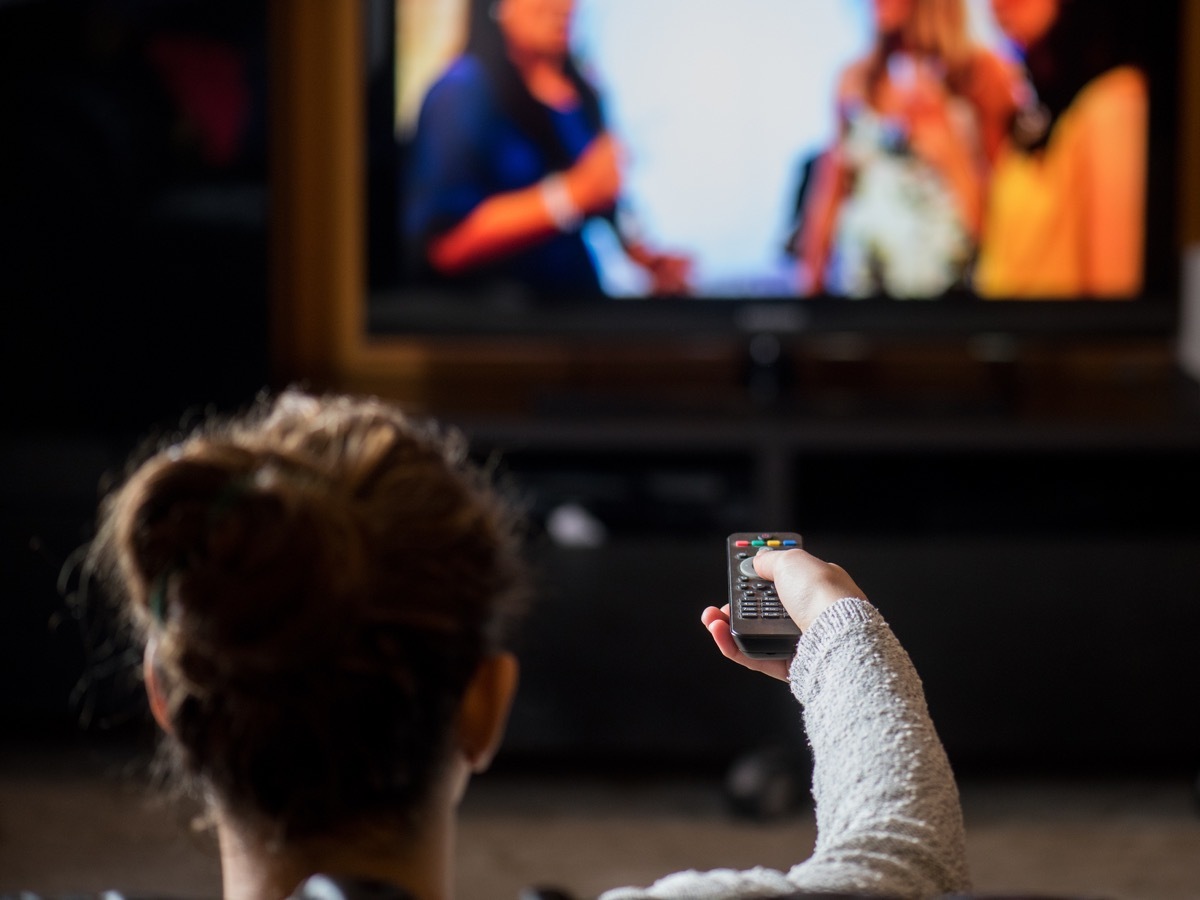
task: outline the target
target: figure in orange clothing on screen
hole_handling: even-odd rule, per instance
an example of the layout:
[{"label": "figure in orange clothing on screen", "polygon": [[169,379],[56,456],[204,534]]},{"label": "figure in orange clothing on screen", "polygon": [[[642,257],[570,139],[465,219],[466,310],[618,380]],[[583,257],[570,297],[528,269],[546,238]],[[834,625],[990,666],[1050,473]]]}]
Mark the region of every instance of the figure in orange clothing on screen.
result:
[{"label": "figure in orange clothing on screen", "polygon": [[991,0],[995,19],[1023,55],[1026,73],[1018,108],[994,171],[975,287],[982,296],[1000,298],[1132,298],[1142,289],[1147,168],[1148,84],[1140,59],[1137,12],[1120,15],[1125,3],[1106,0]]},{"label": "figure in orange clothing on screen", "polygon": [[[600,279],[580,229],[588,218],[601,217],[617,222],[615,211],[622,184],[619,146],[605,126],[599,97],[571,59],[569,41],[575,0],[471,0],[466,48],[428,91],[421,108],[410,157],[404,233],[420,255],[419,265],[433,278],[510,282],[539,293],[582,296],[602,293]],[[653,251],[627,229],[615,229],[627,255],[647,273],[648,294],[686,294],[691,265],[685,257]]]},{"label": "figure in orange clothing on screen", "polygon": [[1013,105],[1010,68],[999,56],[969,38],[964,0],[874,0],[874,42],[869,52],[842,71],[836,95],[837,137],[815,166],[814,185],[805,207],[796,250],[800,263],[800,293],[810,295],[824,293],[854,297],[880,294],[906,298],[936,297],[963,285],[977,245],[989,168],[999,148]]}]

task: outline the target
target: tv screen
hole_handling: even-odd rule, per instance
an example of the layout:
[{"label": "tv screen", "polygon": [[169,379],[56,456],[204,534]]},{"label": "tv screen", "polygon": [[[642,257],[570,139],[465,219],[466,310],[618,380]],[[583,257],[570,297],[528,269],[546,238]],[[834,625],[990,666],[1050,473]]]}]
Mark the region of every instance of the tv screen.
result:
[{"label": "tv screen", "polygon": [[1117,328],[1162,327],[1171,320],[1178,265],[1175,176],[1179,4],[1078,0],[746,0],[735,4],[667,0],[393,0],[373,22],[371,326],[375,331],[516,329],[563,325],[558,310],[600,329],[632,308],[669,314],[668,322],[706,322],[701,311],[773,308],[766,327],[918,322],[922,329],[950,319],[946,310],[970,309],[973,328],[1001,328],[1012,322],[1083,330],[1101,320]]}]

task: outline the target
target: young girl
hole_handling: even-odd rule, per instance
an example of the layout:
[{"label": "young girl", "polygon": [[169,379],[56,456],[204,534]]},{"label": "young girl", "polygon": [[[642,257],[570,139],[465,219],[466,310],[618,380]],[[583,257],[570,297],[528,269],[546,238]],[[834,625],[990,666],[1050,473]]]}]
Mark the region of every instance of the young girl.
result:
[{"label": "young girl", "polygon": [[[498,747],[517,682],[517,663],[505,644],[527,591],[512,508],[466,460],[462,441],[374,400],[287,393],[232,421],[210,423],[144,461],[106,503],[96,550],[144,646],[144,685],[169,758],[210,807],[218,834],[225,896],[242,900],[357,897],[445,900],[453,895],[452,861],[457,808],[471,774],[486,767]],[[920,682],[895,637],[846,573],[797,549],[756,556],[757,573],[774,582],[789,614],[803,632],[791,663],[743,658],[730,636],[727,611],[708,607],[701,618],[722,654],[788,683],[804,710],[813,752],[819,838],[816,853],[787,872],[765,870],[674,873],[651,887],[612,890],[610,898],[734,897],[813,891],[932,896],[966,887],[962,818],[954,780],[925,706]]]}]

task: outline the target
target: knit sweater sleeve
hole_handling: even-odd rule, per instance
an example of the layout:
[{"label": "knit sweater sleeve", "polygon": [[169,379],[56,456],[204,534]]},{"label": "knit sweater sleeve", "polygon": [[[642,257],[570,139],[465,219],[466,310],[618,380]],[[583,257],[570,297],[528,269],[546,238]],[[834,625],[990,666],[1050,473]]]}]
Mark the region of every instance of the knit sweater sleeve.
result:
[{"label": "knit sweater sleeve", "polygon": [[957,787],[948,761],[928,713],[921,683],[909,657],[875,607],[857,598],[845,598],[821,614],[800,639],[791,667],[791,690],[804,708],[804,720],[814,760],[813,793],[816,806],[817,838],[812,856],[785,873],[767,869],[675,872],[647,888],[622,888],[604,893],[602,900],[751,897],[794,892],[849,892],[920,899],[968,889],[964,831]]}]

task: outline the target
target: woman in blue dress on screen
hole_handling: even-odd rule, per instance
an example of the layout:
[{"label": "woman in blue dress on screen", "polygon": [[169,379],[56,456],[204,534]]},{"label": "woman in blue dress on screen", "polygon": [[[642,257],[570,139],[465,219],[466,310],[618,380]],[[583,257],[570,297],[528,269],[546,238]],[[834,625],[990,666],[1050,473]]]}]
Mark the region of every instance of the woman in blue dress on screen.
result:
[{"label": "woman in blue dress on screen", "polygon": [[[599,215],[613,220],[621,186],[620,153],[616,141],[606,130],[598,96],[573,62],[568,48],[574,0],[471,0],[467,46],[429,90],[421,107],[409,160],[403,223],[406,241],[418,252],[417,269],[435,280],[474,280],[484,283],[507,283],[539,295],[567,298],[602,294],[600,278],[580,230],[586,220]],[[648,293],[686,293],[687,260],[653,252],[630,235],[617,233],[626,251],[648,274]]]},{"label": "woman in blue dress on screen", "polygon": [[847,66],[840,76],[836,97],[837,131],[833,144],[817,162],[814,188],[804,213],[797,254],[801,261],[801,293],[858,297],[880,294],[904,298],[936,297],[964,284],[978,241],[988,172],[1013,106],[1011,69],[996,55],[969,39],[964,0],[873,0],[875,40],[867,53]]}]

